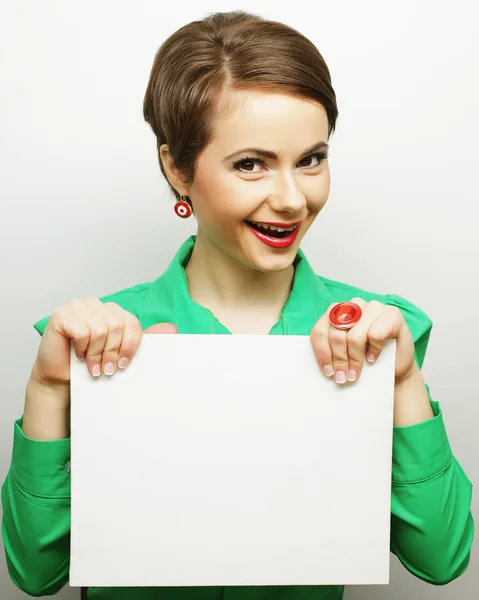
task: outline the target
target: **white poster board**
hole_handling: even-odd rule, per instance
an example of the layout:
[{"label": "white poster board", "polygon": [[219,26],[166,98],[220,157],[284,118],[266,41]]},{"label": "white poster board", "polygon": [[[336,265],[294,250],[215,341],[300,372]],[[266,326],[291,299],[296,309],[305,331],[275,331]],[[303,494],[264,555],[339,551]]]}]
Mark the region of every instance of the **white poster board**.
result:
[{"label": "white poster board", "polygon": [[389,549],[395,340],[388,340],[376,364],[365,363],[360,381],[340,385],[321,374],[308,336],[212,335],[146,335],[127,370],[93,379],[72,351],[71,371],[71,479],[72,485],[70,586],[217,586],[382,584],[389,583]]}]

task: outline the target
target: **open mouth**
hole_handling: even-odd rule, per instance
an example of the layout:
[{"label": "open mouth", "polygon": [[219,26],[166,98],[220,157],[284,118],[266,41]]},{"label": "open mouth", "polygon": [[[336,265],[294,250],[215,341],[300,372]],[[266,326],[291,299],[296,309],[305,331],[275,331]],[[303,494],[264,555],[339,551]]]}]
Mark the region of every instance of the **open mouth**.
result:
[{"label": "open mouth", "polygon": [[286,228],[279,228],[272,226],[261,225],[257,223],[245,220],[245,222],[251,227],[257,231],[267,236],[279,239],[288,237],[299,225],[285,229]]}]

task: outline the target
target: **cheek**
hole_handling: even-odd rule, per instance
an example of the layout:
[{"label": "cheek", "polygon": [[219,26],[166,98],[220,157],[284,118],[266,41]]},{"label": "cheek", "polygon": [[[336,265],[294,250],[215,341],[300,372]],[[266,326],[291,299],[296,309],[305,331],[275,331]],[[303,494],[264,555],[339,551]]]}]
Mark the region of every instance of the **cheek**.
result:
[{"label": "cheek", "polygon": [[196,213],[198,218],[206,220],[217,218],[217,213],[221,213],[222,200],[225,196],[226,188],[223,178],[214,173],[203,174],[195,176],[194,183],[191,190],[191,194],[193,197]]},{"label": "cheek", "polygon": [[218,193],[221,193],[222,185],[222,179],[214,173],[195,175],[194,183],[192,191],[198,202],[206,202],[213,198],[218,197]]},{"label": "cheek", "polygon": [[241,204],[231,187],[224,179],[217,177],[210,177],[207,179],[203,179],[199,185],[195,182],[194,196],[195,200],[195,209],[197,221],[203,228],[211,233],[216,229],[220,229],[224,232],[237,224],[238,220],[244,218],[241,214]]},{"label": "cheek", "polygon": [[250,215],[262,201],[263,196],[258,188],[251,185],[251,182],[246,182],[227,174],[204,177],[195,182],[194,189],[198,216],[209,221],[214,221],[219,224],[232,225],[237,221],[242,221]]},{"label": "cheek", "polygon": [[328,198],[330,190],[330,174],[328,169],[318,177],[312,183],[308,191],[308,196],[312,205],[320,210],[324,205]]}]

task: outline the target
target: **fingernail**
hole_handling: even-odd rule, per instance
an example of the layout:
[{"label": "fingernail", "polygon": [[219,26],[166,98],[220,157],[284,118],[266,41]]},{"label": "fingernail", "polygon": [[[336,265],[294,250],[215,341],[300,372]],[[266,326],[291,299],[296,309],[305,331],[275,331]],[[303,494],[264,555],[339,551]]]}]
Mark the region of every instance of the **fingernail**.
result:
[{"label": "fingernail", "polygon": [[375,358],[374,354],[368,354],[367,358],[368,362],[374,362]]},{"label": "fingernail", "polygon": [[95,364],[92,368],[92,375],[95,377],[97,377],[101,375],[101,369],[99,364]]},{"label": "fingernail", "polygon": [[323,371],[326,376],[330,376],[333,374],[334,370],[332,366],[331,365],[327,365],[323,367]]},{"label": "fingernail", "polygon": [[355,370],[351,369],[350,368],[348,375],[348,381],[355,381],[357,374]]},{"label": "fingernail", "polygon": [[346,382],[346,373],[342,371],[337,371],[336,374],[336,382],[338,383],[342,383]]},{"label": "fingernail", "polygon": [[129,359],[125,357],[122,357],[119,361],[118,366],[123,369],[127,367],[129,363]]},{"label": "fingernail", "polygon": [[115,368],[113,363],[112,362],[108,362],[110,363],[105,364],[104,369],[104,373],[109,376],[114,374]]}]

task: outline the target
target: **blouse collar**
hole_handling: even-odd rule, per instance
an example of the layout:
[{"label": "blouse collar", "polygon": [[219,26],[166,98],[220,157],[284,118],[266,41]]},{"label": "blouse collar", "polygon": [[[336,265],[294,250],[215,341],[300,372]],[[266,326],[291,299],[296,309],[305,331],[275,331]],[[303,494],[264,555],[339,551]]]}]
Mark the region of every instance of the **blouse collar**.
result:
[{"label": "blouse collar", "polygon": [[[211,311],[195,302],[190,296],[185,268],[194,248],[196,236],[192,235],[182,244],[164,273],[152,283],[146,296],[140,320],[144,329],[159,322],[173,322],[178,328],[179,333],[216,334],[229,334],[228,329],[218,321]],[[334,299],[321,279],[314,272],[301,249],[299,249],[294,260],[295,271],[291,292],[281,312],[280,320],[271,330],[270,334],[301,335],[308,335],[316,321],[322,316]]]}]

